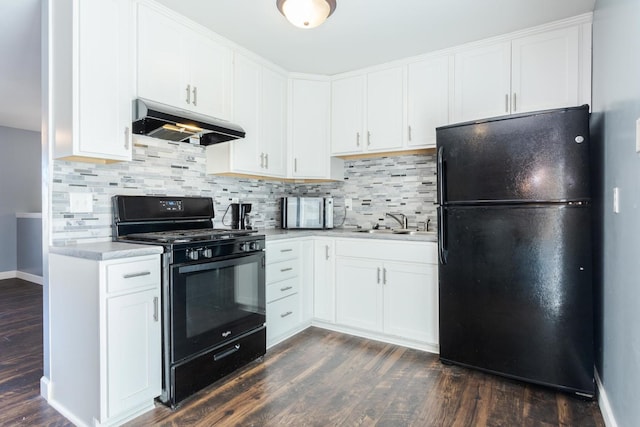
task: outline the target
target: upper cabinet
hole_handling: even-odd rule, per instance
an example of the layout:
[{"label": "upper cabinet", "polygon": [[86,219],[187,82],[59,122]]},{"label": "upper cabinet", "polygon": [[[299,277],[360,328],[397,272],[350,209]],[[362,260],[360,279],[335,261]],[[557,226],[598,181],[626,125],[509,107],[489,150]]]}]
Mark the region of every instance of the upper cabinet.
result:
[{"label": "upper cabinet", "polygon": [[454,113],[453,118],[455,122],[472,120],[495,116],[561,107],[573,106],[589,102],[590,94],[583,93],[581,60],[589,62],[590,58],[581,58],[582,44],[591,40],[587,35],[580,33],[588,31],[582,26],[575,26],[546,31],[501,42],[474,48],[456,53],[455,58]]},{"label": "upper cabinet", "polygon": [[218,43],[207,34],[185,25],[174,17],[146,3],[137,3],[137,96],[187,110],[223,119],[231,119],[231,93],[232,53],[231,49]]},{"label": "upper cabinet", "polygon": [[233,67],[234,95],[233,109],[234,121],[246,130],[246,138],[213,145],[207,147],[207,173],[232,175],[237,174],[276,177],[286,177],[285,153],[286,145],[286,104],[287,82],[286,77],[240,54],[236,54]]},{"label": "upper cabinet", "polygon": [[326,80],[312,80],[300,78],[290,79],[288,108],[289,112],[289,156],[290,160],[289,177],[296,179],[343,179],[343,160],[331,158],[329,149],[330,115],[330,82]]},{"label": "upper cabinet", "polygon": [[331,154],[336,155],[344,155],[390,151],[403,148],[403,107],[404,103],[403,90],[403,67],[395,67],[352,77],[340,78],[332,82],[331,117],[332,124],[331,135]]},{"label": "upper cabinet", "polygon": [[53,157],[57,159],[96,162],[123,161],[131,160],[132,153],[131,140],[132,60],[131,50],[132,6],[130,0],[107,0],[96,2],[73,0],[55,1],[49,0],[47,8],[52,18],[49,30],[51,71],[48,83],[49,96],[52,100],[52,121],[50,125],[50,132],[53,139]]},{"label": "upper cabinet", "polygon": [[436,147],[436,137],[435,128],[449,123],[449,85],[452,80],[450,71],[454,68],[450,66],[451,59],[449,55],[444,55],[413,62],[407,65],[407,104],[406,127],[407,131],[406,142],[407,148],[411,149]]}]

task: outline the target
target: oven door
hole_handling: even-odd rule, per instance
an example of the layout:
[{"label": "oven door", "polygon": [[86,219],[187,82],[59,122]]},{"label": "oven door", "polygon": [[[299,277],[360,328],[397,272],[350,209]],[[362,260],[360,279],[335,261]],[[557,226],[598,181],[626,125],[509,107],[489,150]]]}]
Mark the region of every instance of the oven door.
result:
[{"label": "oven door", "polygon": [[205,263],[172,267],[170,291],[170,307],[171,362],[175,363],[205,350],[221,345],[265,324],[265,256],[263,251],[251,254],[230,257]]}]

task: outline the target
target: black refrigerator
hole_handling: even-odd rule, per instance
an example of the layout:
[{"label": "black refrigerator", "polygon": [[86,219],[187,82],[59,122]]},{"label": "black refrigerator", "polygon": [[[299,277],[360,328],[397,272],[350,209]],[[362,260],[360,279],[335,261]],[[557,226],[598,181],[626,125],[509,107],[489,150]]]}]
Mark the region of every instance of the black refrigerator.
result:
[{"label": "black refrigerator", "polygon": [[589,110],[586,106],[550,110],[437,127],[440,359],[446,363],[453,363],[582,395],[594,396],[594,367],[589,150]]}]

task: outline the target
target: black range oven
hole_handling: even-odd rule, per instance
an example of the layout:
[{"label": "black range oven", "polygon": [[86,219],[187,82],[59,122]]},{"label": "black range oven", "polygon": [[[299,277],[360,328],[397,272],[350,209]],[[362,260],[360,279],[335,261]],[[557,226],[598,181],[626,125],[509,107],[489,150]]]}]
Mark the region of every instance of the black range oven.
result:
[{"label": "black range oven", "polygon": [[164,246],[162,295],[163,331],[163,393],[159,399],[174,408],[180,401],[240,367],[264,355],[266,350],[265,304],[265,270],[264,237],[251,230],[213,229],[213,201],[209,198],[134,196],[114,196],[114,235],[116,240]]}]

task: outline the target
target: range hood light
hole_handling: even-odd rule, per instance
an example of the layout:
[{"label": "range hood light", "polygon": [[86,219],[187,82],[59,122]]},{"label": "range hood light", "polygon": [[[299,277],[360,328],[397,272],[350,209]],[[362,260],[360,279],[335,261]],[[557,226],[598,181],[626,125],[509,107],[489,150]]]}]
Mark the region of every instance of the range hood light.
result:
[{"label": "range hood light", "polygon": [[186,130],[194,133],[198,133],[203,131],[204,129],[194,125],[184,124],[180,123],[176,123],[176,126],[182,130],[180,131],[182,131]]}]

